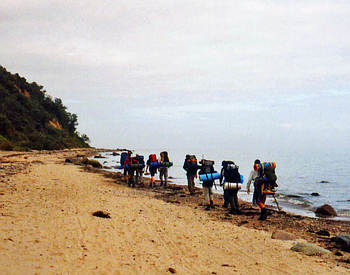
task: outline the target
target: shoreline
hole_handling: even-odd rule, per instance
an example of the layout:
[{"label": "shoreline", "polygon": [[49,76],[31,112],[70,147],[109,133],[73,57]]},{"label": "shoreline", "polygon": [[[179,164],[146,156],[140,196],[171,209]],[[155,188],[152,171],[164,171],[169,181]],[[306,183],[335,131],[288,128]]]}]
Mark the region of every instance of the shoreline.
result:
[{"label": "shoreline", "polygon": [[[312,199],[318,196],[312,197],[311,192],[309,196],[309,194],[297,195],[293,193],[283,193],[280,189],[276,194],[276,198],[278,202],[284,211],[297,215],[314,218],[319,218],[315,213],[316,208],[320,206],[330,202],[320,202],[316,204],[312,204]],[[106,165],[105,170],[108,171],[118,172],[123,171],[114,168],[116,162],[118,163],[119,159],[118,157],[112,156],[107,152],[103,153],[102,151],[101,155],[105,158],[101,159],[97,159],[103,166]],[[179,173],[180,171],[183,172],[179,165],[176,166],[174,172],[171,170],[170,174],[173,175],[175,172],[175,178],[172,180],[178,185],[187,186],[187,182],[186,178],[183,173]],[[335,217],[329,217],[329,219],[334,220],[339,220],[350,221],[350,208],[348,211],[343,209],[336,209],[339,215]],[[239,191],[239,198],[247,202],[251,202],[252,199],[251,194],[249,197],[245,192]],[[276,204],[271,196],[268,196],[267,203],[274,207],[276,206]],[[213,188],[214,193],[222,194],[222,188],[217,185],[217,190]],[[196,182],[196,187],[201,187],[200,183]],[[94,159],[92,156],[90,159]],[[334,207],[332,203],[330,204]]]},{"label": "shoreline", "polygon": [[[1,218],[4,225],[0,232],[2,240],[1,269],[4,273],[22,268],[17,274],[35,270],[34,262],[38,262],[38,272],[78,272],[87,271],[86,263],[94,263],[103,272],[114,272],[109,265],[123,273],[137,273],[170,274],[168,268],[173,267],[179,274],[218,274],[234,272],[241,274],[269,274],[273,273],[284,274],[292,273],[301,274],[325,274],[335,272],[346,274],[350,268],[350,253],[342,251],[329,242],[330,238],[339,234],[350,232],[350,222],[315,219],[272,210],[266,222],[257,221],[259,210],[248,203],[241,201],[242,215],[230,215],[221,206],[223,201],[221,195],[215,195],[214,200],[216,208],[210,211],[204,211],[202,204],[202,192],[197,188],[195,196],[189,196],[186,186],[171,184],[166,188],[139,186],[130,189],[122,180],[122,175],[94,168],[88,165],[73,165],[64,161],[68,158],[80,159],[97,151],[76,149],[56,152],[23,152],[15,155],[7,152],[0,152],[0,166]],[[311,257],[290,251],[291,241],[271,240],[271,233],[277,230],[282,230],[294,234],[298,240],[314,243],[331,251],[331,255],[326,257]],[[111,213],[111,220],[91,217],[92,210],[103,210]],[[319,230],[324,230],[330,233],[329,237],[318,235]],[[44,259],[36,257],[40,254],[50,253]],[[67,243],[73,233],[74,244]],[[200,262],[189,256],[198,255]],[[85,262],[85,257],[92,257],[89,262]],[[216,254],[214,258],[205,252]],[[95,266],[88,265],[90,272]],[[302,262],[303,268],[296,268]],[[232,259],[240,261],[232,263]],[[15,261],[20,263],[17,268]],[[229,242],[231,249],[226,246]],[[119,259],[115,263],[112,259]]]}]

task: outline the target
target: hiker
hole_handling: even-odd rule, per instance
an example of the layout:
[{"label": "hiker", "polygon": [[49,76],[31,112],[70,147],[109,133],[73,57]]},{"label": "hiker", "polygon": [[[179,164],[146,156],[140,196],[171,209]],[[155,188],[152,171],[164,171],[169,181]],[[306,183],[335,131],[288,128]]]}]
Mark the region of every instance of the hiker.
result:
[{"label": "hiker", "polygon": [[270,194],[274,196],[275,192],[276,192],[274,188],[278,186],[276,182],[277,178],[275,171],[276,164],[273,162],[263,162],[265,163],[255,164],[253,169],[258,172],[258,176],[255,180],[255,187],[254,192],[256,189],[256,201],[261,210],[261,214],[260,215],[259,220],[266,220],[267,216],[267,209],[265,205],[266,197],[267,194]]},{"label": "hiker", "polygon": [[[214,208],[212,187],[214,184],[214,179],[211,178],[211,179],[207,177],[207,180],[204,180],[202,184],[203,185],[204,205],[206,205],[206,210],[211,210],[209,209]],[[217,172],[214,169],[214,161],[202,159],[200,162],[201,165],[199,173],[201,175],[205,175],[215,173]]]},{"label": "hiker", "polygon": [[255,179],[259,176],[258,171],[257,171],[254,169],[256,164],[260,164],[261,163],[259,159],[256,159],[254,162],[253,169],[250,173],[247,183],[247,190],[248,196],[250,193],[250,186],[253,180],[254,184],[254,189],[252,201],[253,205],[257,205],[257,189],[255,185]]},{"label": "hiker", "polygon": [[138,155],[137,153],[136,157],[138,161],[138,162],[140,165],[136,170],[136,183],[139,184],[143,184],[143,175],[145,164],[144,160],[144,156]]},{"label": "hiker", "polygon": [[220,186],[224,182],[223,186],[224,192],[224,206],[226,209],[230,203],[231,207],[230,212],[232,214],[242,214],[239,208],[238,197],[238,192],[241,188],[242,184],[241,183],[242,181],[240,173],[238,171],[238,166],[232,161],[222,161],[222,167],[220,175]]},{"label": "hiker", "polygon": [[158,162],[155,154],[151,154],[150,156],[149,154],[149,159],[147,161],[146,171],[145,172],[147,173],[148,169],[151,175],[150,187],[153,188],[155,185],[155,174],[157,173],[157,169],[159,166],[159,162]]},{"label": "hiker", "polygon": [[135,177],[135,172],[137,171],[139,164],[139,162],[137,158],[135,157],[131,157],[126,158],[125,163],[126,168],[127,166],[128,180],[127,178],[128,186],[135,187],[136,180]]},{"label": "hiker", "polygon": [[197,178],[197,171],[200,167],[198,166],[196,157],[193,155],[191,155],[187,154],[184,162],[183,168],[186,172],[187,179],[188,183],[188,188],[190,195],[194,195],[195,191],[195,185],[194,178]]},{"label": "hiker", "polygon": [[122,153],[121,160],[121,164],[124,170],[124,176],[127,182],[129,181],[129,166],[131,163],[131,159],[132,153],[133,152],[129,151],[126,153]]},{"label": "hiker", "polygon": [[[170,163],[168,155],[169,154],[165,151],[160,153],[160,162],[161,166],[159,168],[159,174],[160,182],[161,180],[160,186],[163,186],[163,183],[165,188],[167,186],[168,176],[168,167],[170,167]],[[163,177],[164,179],[164,184],[163,181]]]}]

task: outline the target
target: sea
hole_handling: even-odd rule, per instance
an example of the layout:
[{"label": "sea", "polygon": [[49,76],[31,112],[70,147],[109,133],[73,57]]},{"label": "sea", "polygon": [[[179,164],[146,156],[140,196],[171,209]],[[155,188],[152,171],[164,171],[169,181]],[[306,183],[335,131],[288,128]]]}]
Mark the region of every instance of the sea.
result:
[{"label": "sea", "polygon": [[[339,220],[350,220],[350,170],[348,164],[349,152],[346,150],[335,152],[314,151],[305,153],[305,150],[295,151],[280,151],[265,153],[263,158],[253,153],[235,154],[227,150],[223,151],[207,148],[204,152],[174,149],[172,150],[164,150],[164,148],[141,148],[132,150],[134,154],[144,155],[146,161],[149,154],[155,153],[159,157],[160,151],[167,151],[170,159],[174,164],[169,170],[169,174],[173,183],[181,185],[187,185],[186,175],[183,169],[183,165],[186,154],[195,154],[198,160],[203,158],[215,161],[215,170],[220,171],[222,160],[233,160],[239,167],[239,171],[244,177],[243,189],[239,193],[239,198],[246,201],[252,201],[252,192],[248,195],[246,191],[246,183],[253,166],[254,160],[258,158],[262,161],[272,161],[276,163],[276,170],[278,187],[277,189],[276,198],[281,208],[285,211],[304,216],[312,217],[316,217],[314,213],[315,209],[324,204],[329,204],[338,212],[338,217],[332,218]],[[104,166],[108,167],[108,171],[120,171],[115,167],[119,166],[120,156],[113,156],[111,152],[105,152],[101,154],[106,158],[98,159]],[[276,206],[273,197],[268,195],[267,204]],[[223,193],[222,187],[217,184],[217,188],[213,187],[215,193]],[[198,178],[195,186],[202,188]],[[312,193],[318,193],[318,196],[312,195]]]}]

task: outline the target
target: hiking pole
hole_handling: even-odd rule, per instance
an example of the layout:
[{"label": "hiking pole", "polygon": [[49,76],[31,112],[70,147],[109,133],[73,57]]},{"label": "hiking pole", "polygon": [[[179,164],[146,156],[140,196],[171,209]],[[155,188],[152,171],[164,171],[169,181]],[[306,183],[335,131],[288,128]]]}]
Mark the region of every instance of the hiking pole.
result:
[{"label": "hiking pole", "polygon": [[277,206],[279,212],[280,210],[281,212],[281,208],[280,208],[277,200],[274,193],[272,195]]}]

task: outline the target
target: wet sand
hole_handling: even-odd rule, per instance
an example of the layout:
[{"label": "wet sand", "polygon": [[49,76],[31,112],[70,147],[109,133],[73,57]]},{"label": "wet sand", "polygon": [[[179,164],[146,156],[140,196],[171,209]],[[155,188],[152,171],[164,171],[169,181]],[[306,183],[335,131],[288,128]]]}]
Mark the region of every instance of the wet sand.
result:
[{"label": "wet sand", "polygon": [[[315,233],[322,229],[328,230],[332,236],[342,232],[349,232],[350,225],[346,222],[312,219],[273,211],[266,222],[258,222],[258,210],[247,203],[242,204],[243,215],[228,215],[226,209],[221,209],[222,199],[219,195],[215,199],[216,208],[211,211],[203,211],[201,191],[194,196],[189,196],[187,190],[182,186],[171,185],[167,188],[150,189],[146,186],[127,187],[120,176],[94,168],[65,163],[66,158],[95,153],[89,151],[71,150],[66,151],[20,153],[10,152],[0,152],[0,217],[1,221],[0,240],[0,274],[169,274],[173,273],[184,274],[348,274],[350,254],[342,251],[340,256],[336,256],[337,248],[331,247],[326,237],[319,236]],[[293,233],[303,241],[313,242],[332,250],[331,256],[307,256],[291,251],[290,247],[297,241],[284,241],[271,239],[271,234],[277,228]],[[108,213],[110,218],[94,217],[92,213],[99,210]]]}]

